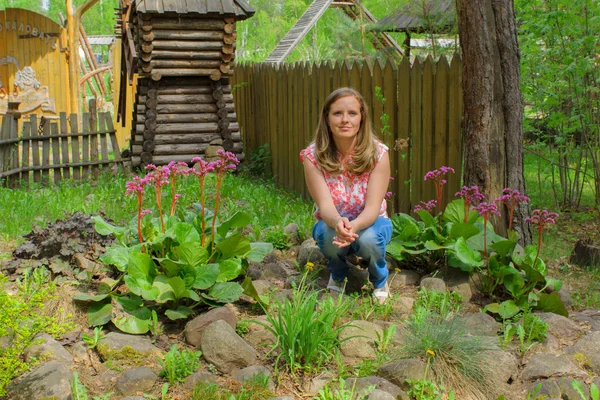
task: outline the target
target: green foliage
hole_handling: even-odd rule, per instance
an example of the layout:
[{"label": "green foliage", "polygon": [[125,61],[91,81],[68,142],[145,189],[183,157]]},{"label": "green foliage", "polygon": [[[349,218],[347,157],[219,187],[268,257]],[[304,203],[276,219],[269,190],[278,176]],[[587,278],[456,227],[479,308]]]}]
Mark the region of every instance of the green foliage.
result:
[{"label": "green foliage", "polygon": [[284,231],[280,229],[275,228],[265,231],[265,241],[271,243],[274,248],[282,250],[288,249],[291,245],[289,235],[284,232]]},{"label": "green foliage", "polygon": [[216,400],[260,400],[267,399],[273,396],[268,388],[269,376],[260,374],[254,376],[249,380],[239,383],[229,382],[226,388],[214,383],[199,383],[194,389],[192,396],[192,400],[203,400],[207,399]]},{"label": "green foliage", "polygon": [[103,328],[99,326],[95,327],[93,332],[93,336],[88,335],[83,333],[82,337],[83,341],[87,344],[90,349],[94,349],[99,343],[103,338],[101,335],[101,332]]},{"label": "green foliage", "polygon": [[241,170],[251,175],[266,178],[270,177],[270,168],[272,157],[271,153],[269,150],[269,144],[266,143],[248,152],[243,164]]},{"label": "green foliage", "polygon": [[[339,382],[330,382],[326,384],[323,388],[319,390],[317,396],[313,398],[316,400],[353,400],[357,398],[358,394],[355,390],[355,386],[354,385],[350,388],[346,388],[347,384],[343,378],[339,378]],[[364,397],[375,389],[375,385],[374,385],[361,392],[361,396]],[[355,379],[354,384],[356,383]]]},{"label": "green foliage", "polygon": [[187,376],[191,375],[199,366],[199,359],[202,354],[200,351],[195,351],[185,350],[179,351],[175,343],[165,355],[164,359],[159,359],[162,369],[160,373],[160,377],[165,377],[169,383],[174,384],[178,382],[183,382]]},{"label": "green foliage", "polygon": [[339,319],[350,308],[350,301],[341,296],[335,300],[329,295],[319,302],[319,291],[310,291],[305,284],[306,274],[299,286],[293,291],[292,300],[274,298],[270,306],[266,311],[268,324],[261,324],[276,337],[276,342],[271,351],[278,350],[275,364],[278,369],[281,360],[293,375],[299,370],[307,372],[317,372],[335,356],[340,343],[338,336],[347,326],[341,325]]},{"label": "green foliage", "polygon": [[455,315],[461,309],[461,296],[455,292],[447,292],[429,291],[424,287],[419,290],[412,309],[415,310],[415,316],[422,309],[439,315],[441,319],[446,319],[450,316]]},{"label": "green foliage", "polygon": [[23,360],[23,356],[25,349],[34,344],[39,343],[38,336],[46,332],[56,338],[73,328],[73,324],[59,324],[55,315],[47,315],[44,311],[44,302],[55,298],[56,285],[48,279],[46,268],[37,268],[32,272],[25,274],[22,280],[17,282],[17,292],[13,294],[7,293],[4,288],[8,279],[0,273],[0,337],[6,337],[11,345],[5,346],[0,346],[0,396],[4,396],[7,384],[14,378],[28,371],[37,364],[35,360],[26,364]]},{"label": "green foliage", "polygon": [[[582,383],[575,379],[573,379],[572,381],[571,379],[571,384],[574,390],[578,393],[582,400],[587,400],[589,396],[585,393],[584,388]],[[600,397],[600,392],[596,384],[592,383],[590,386],[590,396],[591,400],[598,400]]]},{"label": "green foliage", "polygon": [[250,320],[239,320],[237,323],[236,328],[236,332],[240,337],[244,337],[249,331],[249,328]]},{"label": "green foliage", "polygon": [[407,379],[406,382],[409,386],[409,389],[407,390],[407,394],[411,399],[418,400],[440,400],[444,394],[444,388],[429,380],[422,378],[420,379]]}]

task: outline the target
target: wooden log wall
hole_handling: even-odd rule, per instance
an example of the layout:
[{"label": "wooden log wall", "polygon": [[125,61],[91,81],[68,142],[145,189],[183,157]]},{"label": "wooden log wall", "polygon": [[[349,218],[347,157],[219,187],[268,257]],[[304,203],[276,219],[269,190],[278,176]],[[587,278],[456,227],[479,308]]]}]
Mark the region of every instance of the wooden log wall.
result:
[{"label": "wooden log wall", "polygon": [[233,103],[233,96],[229,78],[233,73],[236,34],[234,18],[214,19],[201,19],[182,16],[175,18],[167,14],[150,14],[138,13],[134,35],[139,56],[139,79],[133,115],[131,145],[133,167],[151,164],[159,165],[174,161],[189,162],[192,158],[203,155],[211,145],[217,145],[228,151],[234,152],[239,159],[244,159],[242,142]]}]

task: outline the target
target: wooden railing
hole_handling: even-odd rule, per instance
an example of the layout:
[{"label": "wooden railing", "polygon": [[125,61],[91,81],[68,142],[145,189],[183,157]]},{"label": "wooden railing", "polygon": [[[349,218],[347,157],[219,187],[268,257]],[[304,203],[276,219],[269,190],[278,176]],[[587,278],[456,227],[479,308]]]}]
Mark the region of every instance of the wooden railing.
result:
[{"label": "wooden railing", "polygon": [[75,114],[60,113],[59,119],[41,118],[34,114],[21,118],[15,103],[2,119],[0,133],[0,182],[10,187],[14,187],[32,182],[49,183],[51,179],[55,184],[64,179],[80,180],[98,177],[102,169],[122,162],[110,113],[96,113],[94,100],[90,104],[90,112],[86,113],[80,118]]}]

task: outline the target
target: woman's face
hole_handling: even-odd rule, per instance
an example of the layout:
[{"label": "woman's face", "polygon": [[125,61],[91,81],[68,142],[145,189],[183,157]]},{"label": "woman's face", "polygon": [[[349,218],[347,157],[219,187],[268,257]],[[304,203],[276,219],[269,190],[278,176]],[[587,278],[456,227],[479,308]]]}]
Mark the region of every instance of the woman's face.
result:
[{"label": "woman's face", "polygon": [[331,104],[327,118],[327,122],[333,136],[334,140],[341,140],[354,139],[359,131],[361,124],[361,112],[359,100],[354,96],[350,95],[349,96],[341,97]]}]

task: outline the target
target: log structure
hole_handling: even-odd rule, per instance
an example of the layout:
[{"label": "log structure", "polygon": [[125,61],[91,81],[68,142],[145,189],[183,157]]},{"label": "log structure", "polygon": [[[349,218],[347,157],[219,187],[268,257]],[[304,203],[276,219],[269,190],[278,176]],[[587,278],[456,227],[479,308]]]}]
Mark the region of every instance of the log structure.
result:
[{"label": "log structure", "polygon": [[229,80],[233,72],[236,42],[236,22],[251,17],[254,11],[245,0],[134,0],[123,12],[123,20],[130,21],[130,35],[133,39],[136,57],[134,62],[138,76],[132,125],[131,144],[132,162],[134,166],[143,166],[151,163],[158,165],[174,161],[190,161],[193,157],[202,156],[211,145],[217,145],[228,151],[234,152],[240,159],[244,158],[242,142],[233,103],[232,89]]}]

